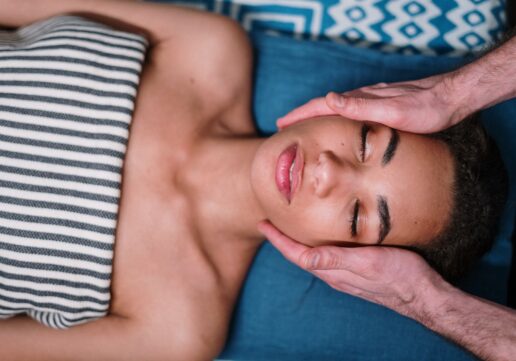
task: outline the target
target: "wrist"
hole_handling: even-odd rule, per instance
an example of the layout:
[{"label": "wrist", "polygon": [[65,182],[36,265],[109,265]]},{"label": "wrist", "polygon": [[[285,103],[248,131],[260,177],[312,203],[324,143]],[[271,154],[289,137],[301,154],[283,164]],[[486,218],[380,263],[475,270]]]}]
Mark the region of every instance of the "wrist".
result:
[{"label": "wrist", "polygon": [[452,89],[451,93],[456,100],[456,113],[455,117],[462,117],[459,121],[471,114],[477,111],[484,109],[511,98],[516,97],[516,63],[514,63],[514,57],[516,54],[516,37],[513,37],[504,44],[484,56],[469,64],[457,70],[450,73],[447,79],[450,87]]},{"label": "wrist", "polygon": [[441,318],[446,314],[446,310],[450,303],[455,302],[460,296],[461,291],[457,289],[444,280],[439,274],[433,274],[428,278],[420,282],[420,286],[417,297],[413,303],[409,316],[432,330],[436,331],[439,326]]},{"label": "wrist", "polygon": [[450,125],[455,125],[467,117],[483,108],[485,97],[482,90],[477,89],[480,76],[474,69],[467,68],[467,66],[443,75],[441,85],[443,94],[447,97],[448,111],[450,121]]}]

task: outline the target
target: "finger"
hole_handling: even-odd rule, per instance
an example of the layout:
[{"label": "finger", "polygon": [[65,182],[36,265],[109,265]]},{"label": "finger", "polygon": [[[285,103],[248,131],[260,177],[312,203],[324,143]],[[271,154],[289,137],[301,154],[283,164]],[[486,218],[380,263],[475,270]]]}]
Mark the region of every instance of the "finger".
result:
[{"label": "finger", "polygon": [[346,293],[366,300],[371,302],[380,303],[378,299],[382,295],[377,289],[377,285],[372,284],[368,281],[352,273],[342,270],[337,271],[315,271],[311,273],[337,291]]},{"label": "finger", "polygon": [[385,251],[380,247],[355,247],[351,248],[331,246],[316,247],[301,256],[305,258],[311,257],[310,262],[306,261],[307,269],[313,272],[322,272],[326,271],[331,272],[339,272],[344,270],[357,276],[363,279],[368,279],[375,270],[379,267],[382,262]]},{"label": "finger", "polygon": [[366,120],[381,123],[391,127],[396,127],[397,123],[399,123],[400,113],[390,99],[374,98],[368,98],[356,96],[345,96],[335,93],[329,93],[327,96],[327,105],[339,114],[345,117],[356,120]]},{"label": "finger", "polygon": [[369,281],[357,275],[345,270],[340,270],[336,271],[332,270],[323,270],[321,271],[312,271],[311,273],[334,289],[359,297],[364,298],[364,295],[370,295],[370,297],[364,299],[371,300],[371,296],[376,294]]},{"label": "finger", "polygon": [[303,253],[302,257],[305,258],[301,261],[306,265],[307,269],[311,271],[338,270],[347,269],[348,258],[353,257],[350,253],[353,249],[343,247],[329,246],[320,246],[312,249],[308,252]]},{"label": "finger", "polygon": [[355,287],[361,286],[363,287],[366,280],[359,275],[356,274],[345,269],[341,269],[337,270],[315,270],[309,271],[318,278],[325,282],[333,285],[344,284]]},{"label": "finger", "polygon": [[259,231],[263,233],[275,248],[277,248],[283,255],[287,259],[302,268],[305,268],[305,266],[301,261],[303,258],[303,254],[309,250],[310,250],[310,247],[305,246],[293,240],[289,237],[285,235],[269,222],[267,221],[263,221],[258,223],[258,227]]},{"label": "finger", "polygon": [[328,106],[324,97],[322,97],[313,99],[297,108],[293,110],[283,117],[279,118],[276,123],[277,127],[281,129],[298,122],[304,120],[315,117],[329,115],[334,115],[337,113]]},{"label": "finger", "polygon": [[379,83],[368,86],[368,88],[378,89],[387,87],[388,86],[390,85],[384,82],[381,82]]}]

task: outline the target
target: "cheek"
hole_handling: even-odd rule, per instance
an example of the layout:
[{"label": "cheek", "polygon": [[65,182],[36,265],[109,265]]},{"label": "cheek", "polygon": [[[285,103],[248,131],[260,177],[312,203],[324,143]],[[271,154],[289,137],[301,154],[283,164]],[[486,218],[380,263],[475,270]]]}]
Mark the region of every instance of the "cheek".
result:
[{"label": "cheek", "polygon": [[319,244],[323,241],[330,241],[343,240],[340,235],[344,234],[345,224],[345,219],[338,221],[338,217],[332,206],[322,202],[304,206],[300,205],[280,210],[276,209],[271,209],[269,214],[269,220],[280,230],[288,236],[304,244],[313,246]]}]

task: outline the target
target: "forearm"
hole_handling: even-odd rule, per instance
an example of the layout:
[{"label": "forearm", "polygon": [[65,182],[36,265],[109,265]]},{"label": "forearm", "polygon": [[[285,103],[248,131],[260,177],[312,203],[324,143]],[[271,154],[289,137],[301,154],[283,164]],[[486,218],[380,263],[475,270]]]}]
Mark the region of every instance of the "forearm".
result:
[{"label": "forearm", "polygon": [[143,20],[139,14],[132,10],[139,8],[143,5],[138,2],[125,0],[15,0],[0,0],[0,25],[17,28],[53,16],[74,13],[88,13],[101,16],[110,17],[114,19],[122,19],[136,26],[143,25]]},{"label": "forearm", "polygon": [[151,3],[132,0],[10,0],[0,0],[0,26],[15,27],[13,28],[24,26],[36,21],[53,16],[65,14],[73,14],[84,15],[95,18],[123,30],[138,31],[146,35],[153,45],[177,34],[185,28],[189,28],[196,24],[202,27],[205,15],[198,11],[165,4]]},{"label": "forearm", "polygon": [[505,307],[467,294],[444,282],[439,281],[426,289],[420,303],[410,312],[410,316],[414,318],[429,328],[461,345],[479,357],[485,360],[507,361],[513,360],[516,353],[516,311]]},{"label": "forearm", "polygon": [[155,360],[158,352],[152,351],[151,342],[147,341],[145,333],[131,320],[114,316],[109,316],[64,330],[51,329],[36,322],[24,316],[19,316],[14,318],[0,321],[0,339],[2,343],[0,350],[0,360],[21,361],[31,360],[48,361],[128,360]]},{"label": "forearm", "polygon": [[452,93],[457,100],[458,106],[461,110],[459,112],[463,117],[516,96],[516,33],[514,30],[512,36],[504,43],[477,60],[451,73],[451,78],[450,85],[453,90]]}]

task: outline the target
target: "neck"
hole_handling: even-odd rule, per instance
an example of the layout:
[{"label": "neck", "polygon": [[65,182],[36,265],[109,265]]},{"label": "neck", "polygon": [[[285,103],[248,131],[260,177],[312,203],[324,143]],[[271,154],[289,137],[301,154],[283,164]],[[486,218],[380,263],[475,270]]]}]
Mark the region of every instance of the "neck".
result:
[{"label": "neck", "polygon": [[259,138],[217,137],[219,138],[209,138],[199,142],[196,146],[185,172],[187,177],[186,188],[195,210],[199,230],[205,239],[215,235],[239,242],[245,242],[251,245],[256,245],[263,240],[263,236],[258,231],[256,226],[259,221],[265,218],[264,213],[257,201],[251,186],[251,163],[258,148],[264,140]]}]

